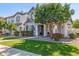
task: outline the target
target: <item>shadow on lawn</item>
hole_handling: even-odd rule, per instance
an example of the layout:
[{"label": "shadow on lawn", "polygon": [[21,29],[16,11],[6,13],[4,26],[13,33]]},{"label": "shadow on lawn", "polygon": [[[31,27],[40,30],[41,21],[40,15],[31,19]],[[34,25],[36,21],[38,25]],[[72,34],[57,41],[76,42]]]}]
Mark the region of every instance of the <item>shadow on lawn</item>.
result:
[{"label": "shadow on lawn", "polygon": [[79,49],[68,44],[60,43],[59,43],[45,42],[33,40],[25,40],[21,43],[17,44],[13,46],[13,48],[17,48],[23,50],[31,52],[45,56],[54,55],[52,56],[59,55],[68,56],[72,56],[79,55]]}]

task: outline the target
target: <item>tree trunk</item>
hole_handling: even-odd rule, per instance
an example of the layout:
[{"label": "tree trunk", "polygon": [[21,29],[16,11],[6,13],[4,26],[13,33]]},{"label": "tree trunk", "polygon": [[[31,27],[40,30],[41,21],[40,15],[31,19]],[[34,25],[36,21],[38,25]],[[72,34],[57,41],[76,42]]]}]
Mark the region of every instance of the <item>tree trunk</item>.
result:
[{"label": "tree trunk", "polygon": [[52,37],[53,31],[53,23],[50,23],[49,29],[50,31],[50,37]]}]

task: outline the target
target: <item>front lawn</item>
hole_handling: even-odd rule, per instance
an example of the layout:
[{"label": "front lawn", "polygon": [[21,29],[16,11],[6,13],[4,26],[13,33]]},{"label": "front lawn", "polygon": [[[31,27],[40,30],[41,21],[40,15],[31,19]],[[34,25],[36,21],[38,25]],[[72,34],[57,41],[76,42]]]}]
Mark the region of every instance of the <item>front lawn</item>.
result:
[{"label": "front lawn", "polygon": [[46,56],[50,56],[48,55],[53,56],[61,56],[59,55],[68,56],[75,56],[79,55],[79,47],[75,45],[62,43],[48,42],[41,41],[33,40],[11,40],[13,41],[1,42],[0,43],[1,45],[5,45],[8,46],[19,49],[31,52],[41,55]]},{"label": "front lawn", "polygon": [[4,40],[13,39],[17,38],[14,36],[2,36],[1,38],[0,36],[0,40]]}]

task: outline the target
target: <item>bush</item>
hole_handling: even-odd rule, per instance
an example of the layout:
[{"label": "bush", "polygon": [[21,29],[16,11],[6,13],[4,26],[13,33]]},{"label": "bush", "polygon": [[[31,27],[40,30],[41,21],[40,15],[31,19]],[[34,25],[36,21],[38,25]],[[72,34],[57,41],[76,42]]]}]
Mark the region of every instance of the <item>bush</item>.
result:
[{"label": "bush", "polygon": [[77,37],[79,36],[79,32],[74,33],[78,36]]},{"label": "bush", "polygon": [[27,32],[21,31],[21,35],[24,36],[25,36],[25,33]]},{"label": "bush", "polygon": [[30,31],[23,31],[21,32],[22,36],[32,36],[33,33]]},{"label": "bush", "polygon": [[52,39],[53,37],[55,41],[59,41],[60,39],[64,38],[64,35],[60,33],[56,33],[52,34]]},{"label": "bush", "polygon": [[75,38],[77,36],[73,33],[72,33],[70,34],[69,35],[70,38]]},{"label": "bush", "polygon": [[14,36],[10,36],[8,37],[4,37],[5,41],[7,39],[16,39],[16,37]]},{"label": "bush", "polygon": [[14,34],[15,36],[19,36],[19,32],[17,31],[15,31]]},{"label": "bush", "polygon": [[2,31],[0,31],[0,35],[2,35]]}]

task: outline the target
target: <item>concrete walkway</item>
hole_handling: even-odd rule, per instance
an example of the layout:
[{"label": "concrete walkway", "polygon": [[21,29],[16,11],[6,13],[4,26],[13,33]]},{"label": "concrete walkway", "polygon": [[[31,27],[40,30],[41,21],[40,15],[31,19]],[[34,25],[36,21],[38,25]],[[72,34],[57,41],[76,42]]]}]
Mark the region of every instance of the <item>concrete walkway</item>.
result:
[{"label": "concrete walkway", "polygon": [[13,48],[11,48],[7,46],[0,45],[0,56],[40,56],[40,55],[29,52],[28,52],[21,50]]},{"label": "concrete walkway", "polygon": [[23,37],[15,39],[4,40],[0,40],[0,42],[2,42],[14,40],[32,40],[45,41],[51,42],[62,43],[72,43],[70,42],[74,39],[61,39],[60,41],[56,41],[53,39],[49,37],[43,37],[37,36],[39,37]]},{"label": "concrete walkway", "polygon": [[4,40],[0,40],[0,42],[2,42],[14,40],[18,40],[29,39],[33,39],[37,37],[22,37],[20,38],[14,39]]}]

